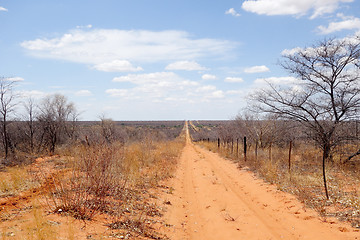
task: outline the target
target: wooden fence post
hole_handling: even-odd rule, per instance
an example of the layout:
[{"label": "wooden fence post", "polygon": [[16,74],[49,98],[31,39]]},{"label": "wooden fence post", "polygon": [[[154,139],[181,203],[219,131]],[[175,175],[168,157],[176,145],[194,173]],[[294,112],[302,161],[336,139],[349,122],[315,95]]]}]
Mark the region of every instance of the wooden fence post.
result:
[{"label": "wooden fence post", "polygon": [[233,148],[234,142],[232,137],[231,142],[231,154],[233,154]]},{"label": "wooden fence post", "polygon": [[238,152],[239,148],[238,150],[239,144],[239,140],[237,137],[236,148],[236,155],[238,158]]},{"label": "wooden fence post", "polygon": [[220,138],[218,138],[218,149],[220,149]]}]

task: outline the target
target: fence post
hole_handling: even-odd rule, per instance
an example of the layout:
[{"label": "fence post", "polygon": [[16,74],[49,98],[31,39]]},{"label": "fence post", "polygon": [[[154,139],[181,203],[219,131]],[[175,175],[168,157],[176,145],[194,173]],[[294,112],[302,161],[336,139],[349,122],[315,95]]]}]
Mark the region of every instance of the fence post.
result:
[{"label": "fence post", "polygon": [[245,163],[247,159],[246,157],[247,149],[246,136],[244,136],[244,159]]},{"label": "fence post", "polygon": [[233,154],[233,148],[234,142],[232,137],[231,142],[231,154]]},{"label": "fence post", "polygon": [[239,144],[239,140],[237,137],[236,148],[236,155],[238,158],[238,152],[239,148],[238,150]]},{"label": "fence post", "polygon": [[220,138],[218,138],[218,149],[220,149]]}]

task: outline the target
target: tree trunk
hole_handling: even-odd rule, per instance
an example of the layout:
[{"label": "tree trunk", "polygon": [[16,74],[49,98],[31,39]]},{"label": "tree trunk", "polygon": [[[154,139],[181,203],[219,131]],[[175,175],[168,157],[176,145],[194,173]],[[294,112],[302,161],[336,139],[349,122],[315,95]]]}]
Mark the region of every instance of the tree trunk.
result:
[{"label": "tree trunk", "polygon": [[329,155],[330,149],[330,148],[327,143],[323,148],[323,156],[322,160],[323,176],[324,188],[326,196],[327,199],[329,200],[328,188],[327,187],[326,170],[326,161]]},{"label": "tree trunk", "polygon": [[8,140],[7,127],[6,117],[4,115],[2,124],[3,130],[2,128],[3,132],[3,142],[5,154],[4,158],[7,159],[8,157],[9,144]]}]

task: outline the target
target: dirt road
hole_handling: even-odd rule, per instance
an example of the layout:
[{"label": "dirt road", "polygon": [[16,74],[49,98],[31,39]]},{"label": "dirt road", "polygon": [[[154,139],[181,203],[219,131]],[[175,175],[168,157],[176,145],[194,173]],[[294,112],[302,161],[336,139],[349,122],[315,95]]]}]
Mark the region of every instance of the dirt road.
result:
[{"label": "dirt road", "polygon": [[336,222],[322,221],[314,211],[304,208],[302,204],[291,195],[279,191],[273,186],[255,178],[253,174],[243,169],[238,169],[235,164],[221,158],[216,154],[194,145],[191,141],[187,129],[187,142],[181,157],[177,172],[171,183],[174,191],[165,197],[170,203],[165,217],[167,222],[171,225],[166,231],[166,235],[173,239],[207,239],[296,239],[360,239],[360,232],[347,225]]}]

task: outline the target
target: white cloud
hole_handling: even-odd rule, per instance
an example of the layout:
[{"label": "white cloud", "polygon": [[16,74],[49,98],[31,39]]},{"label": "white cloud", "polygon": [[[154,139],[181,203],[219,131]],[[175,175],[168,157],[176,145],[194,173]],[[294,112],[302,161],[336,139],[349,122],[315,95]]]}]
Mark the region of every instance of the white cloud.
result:
[{"label": "white cloud", "polygon": [[157,98],[162,99],[169,97],[174,97],[187,94],[187,92],[193,92],[194,87],[199,86],[199,83],[192,81],[187,80],[172,72],[154,72],[156,73],[138,74],[131,74],[114,78],[112,82],[129,82],[135,84],[135,87],[126,90],[122,89],[118,91],[113,89],[109,92],[106,92],[114,96],[132,98],[136,96],[140,97],[142,99],[149,99],[153,100]]},{"label": "white cloud", "polygon": [[107,89],[105,92],[111,96],[114,97],[130,97],[128,96],[129,94],[129,90],[125,89]]},{"label": "white cloud", "polygon": [[40,99],[48,95],[47,94],[47,93],[41,91],[33,90],[22,90],[24,91],[19,91],[15,92],[22,98],[26,98],[25,99],[32,97],[30,98],[36,99]]},{"label": "white cloud", "polygon": [[218,91],[214,91],[207,97],[210,98],[224,98],[225,96],[224,92],[221,90],[216,90]]},{"label": "white cloud", "polygon": [[244,72],[247,73],[257,73],[266,72],[270,71],[270,69],[264,65],[260,65],[262,66],[255,66],[247,68],[245,68]]},{"label": "white cloud", "polygon": [[[281,54],[284,56],[293,55],[295,55],[301,52],[301,53],[305,53],[309,55],[310,56],[314,56],[318,54],[319,52],[323,52],[324,50],[324,48],[320,46],[321,47],[306,47],[304,48],[298,47],[291,49],[284,49]],[[353,35],[342,38],[334,39],[335,42],[341,42],[355,44],[360,44],[360,30]],[[343,47],[341,49],[344,53],[348,51],[349,50]]]},{"label": "white cloud", "polygon": [[247,0],[243,2],[242,7],[244,10],[262,15],[292,15],[301,16],[311,12],[311,18],[315,18],[324,14],[334,12],[338,8],[340,3],[344,3],[353,2],[353,0],[314,0],[316,1],[308,0],[276,0],[278,1],[270,0]]},{"label": "white cloud", "polygon": [[90,64],[100,64],[110,62],[119,59],[124,59],[137,62],[177,61],[185,59],[193,60],[204,57],[227,57],[232,54],[230,50],[235,48],[237,43],[229,41],[205,38],[203,39],[197,39],[191,38],[187,32],[174,30],[160,31],[130,30],[104,29],[76,29],[70,31],[62,36],[55,38],[40,38],[22,42],[21,46],[28,50],[29,54],[41,58],[60,59],[75,62]]},{"label": "white cloud", "polygon": [[1,6],[0,6],[0,11],[7,11],[9,10],[5,8]]},{"label": "white cloud", "polygon": [[285,56],[289,55],[293,55],[298,53],[303,49],[299,47],[295,47],[297,48],[289,49],[284,49],[281,53],[281,55]]},{"label": "white cloud", "polygon": [[173,63],[172,63],[166,66],[165,70],[180,70],[193,71],[206,70],[206,68],[201,66],[201,65],[194,61],[178,61]]},{"label": "white cloud", "polygon": [[358,18],[351,16],[344,16],[341,14],[337,14],[339,15],[337,16],[342,18],[342,21],[334,22],[330,22],[328,26],[327,27],[323,26],[319,26],[318,29],[321,35],[322,34],[328,34],[339,31],[346,30],[351,30],[355,29],[356,30],[360,30],[360,18]]},{"label": "white cloud", "polygon": [[74,93],[76,94],[74,95],[79,96],[91,96],[94,95],[90,92],[92,91],[86,90],[80,90]]},{"label": "white cloud", "polygon": [[292,84],[298,82],[298,80],[296,78],[292,77],[272,77],[268,78],[259,78],[254,81],[254,83],[259,84],[265,84],[269,83],[278,85],[281,84],[285,85],[290,84]]},{"label": "white cloud", "polygon": [[231,8],[224,13],[227,14],[237,17],[242,16],[233,8]]},{"label": "white cloud", "polygon": [[129,61],[125,60],[112,60],[114,61],[98,64],[93,67],[96,69],[96,70],[108,72],[132,72],[140,71],[144,70],[140,67],[134,67]]},{"label": "white cloud", "polygon": [[215,75],[207,74],[203,74],[201,78],[204,80],[215,80],[217,77]]},{"label": "white cloud", "polygon": [[9,78],[5,78],[5,80],[15,82],[19,82],[24,81],[24,78],[20,77],[7,77]]},{"label": "white cloud", "polygon": [[203,86],[196,88],[196,90],[194,91],[199,92],[204,92],[215,91],[217,90],[215,86],[211,85],[205,85],[207,86]]},{"label": "white cloud", "polygon": [[228,77],[223,81],[231,83],[239,83],[244,81],[242,78],[238,77]]},{"label": "white cloud", "polygon": [[172,72],[154,72],[156,73],[138,74],[130,74],[114,78],[113,81],[118,83],[129,82],[134,84],[135,86],[131,88],[114,88],[106,90],[106,92],[109,96],[128,100],[135,100],[137,101],[159,103],[169,101],[174,102],[175,98],[180,101],[189,103],[200,102],[210,102],[215,99],[221,99],[225,98],[225,93],[221,90],[217,89],[217,87],[213,85],[203,85],[197,82],[185,79]]},{"label": "white cloud", "polygon": [[158,83],[162,81],[166,81],[171,82],[179,80],[180,78],[179,76],[172,72],[154,72],[156,73],[136,74],[131,74],[123,76],[113,78],[113,82],[130,82],[136,84],[137,84]]},{"label": "white cloud", "polygon": [[244,92],[244,90],[229,90],[225,92],[227,93],[225,94],[234,95],[245,95]]},{"label": "white cloud", "polygon": [[89,29],[93,27],[91,24],[87,24],[89,25],[81,26],[76,26],[77,29]]}]

